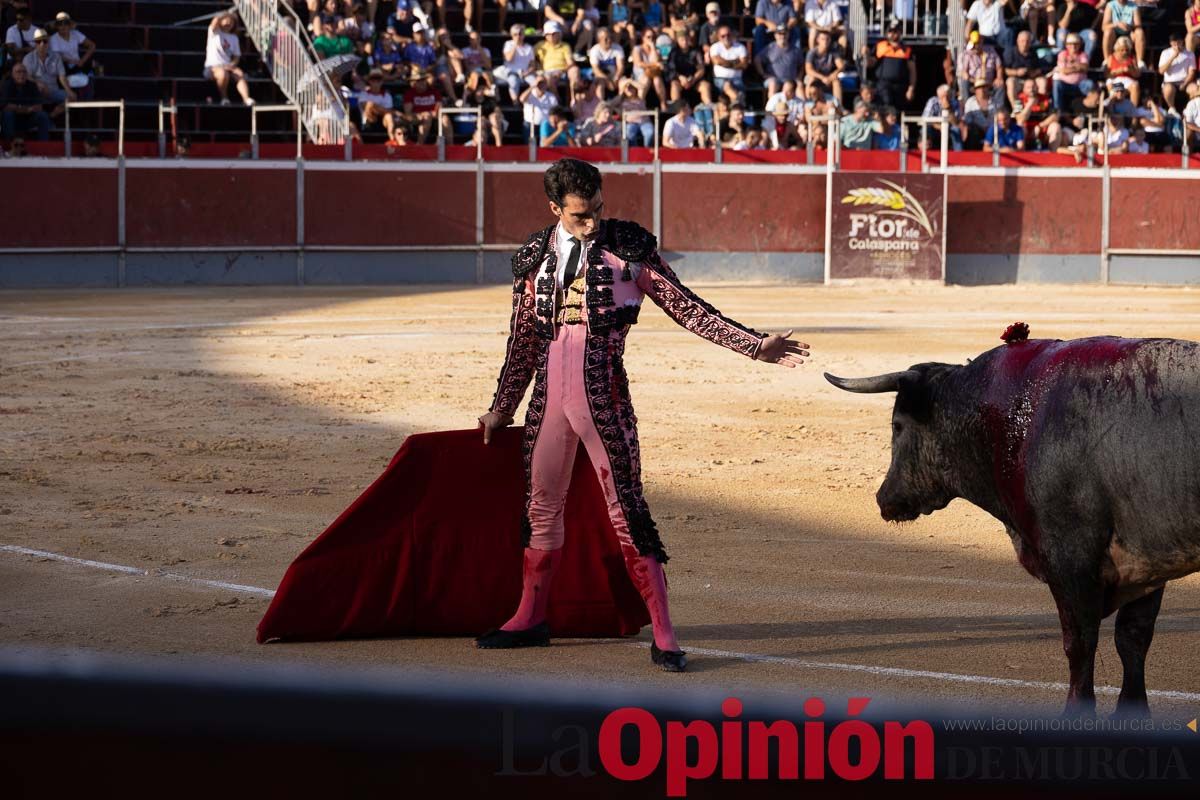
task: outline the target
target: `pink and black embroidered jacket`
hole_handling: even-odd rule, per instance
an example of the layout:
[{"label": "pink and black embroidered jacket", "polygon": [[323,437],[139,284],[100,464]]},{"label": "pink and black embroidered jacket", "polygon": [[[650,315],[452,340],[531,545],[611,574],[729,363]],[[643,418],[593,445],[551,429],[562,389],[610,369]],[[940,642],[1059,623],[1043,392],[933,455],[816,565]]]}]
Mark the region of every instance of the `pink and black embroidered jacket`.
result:
[{"label": "pink and black embroidered jacket", "polygon": [[[757,355],[763,336],[729,319],[687,289],[660,256],[654,236],[633,222],[605,219],[587,253],[581,314],[588,333],[584,345],[584,384],[592,420],[607,453],[618,498],[638,552],[664,562],[668,558],[643,495],[637,426],[622,360],[628,328],[637,322],[642,300],[648,296],[676,322],[700,336],[752,358]],[[546,410],[546,368],[551,342],[557,334],[557,224],[535,233],[513,258],[513,310],[505,359],[491,410],[513,416],[531,380],[535,381],[526,416],[523,446],[527,491],[523,538],[528,546],[530,531],[528,516],[532,455]]]},{"label": "pink and black embroidered jacket", "polygon": [[[643,299],[648,296],[681,326],[706,339],[754,359],[764,335],[731,320],[687,288],[658,253],[655,236],[634,222],[605,219],[595,240],[588,249],[585,304],[586,322],[590,336],[615,336],[623,340],[630,325],[636,324]],[[557,225],[552,225],[532,235],[511,260],[514,274],[513,309],[505,359],[491,410],[510,415],[514,414],[535,372],[543,346],[555,337],[557,251]]]}]

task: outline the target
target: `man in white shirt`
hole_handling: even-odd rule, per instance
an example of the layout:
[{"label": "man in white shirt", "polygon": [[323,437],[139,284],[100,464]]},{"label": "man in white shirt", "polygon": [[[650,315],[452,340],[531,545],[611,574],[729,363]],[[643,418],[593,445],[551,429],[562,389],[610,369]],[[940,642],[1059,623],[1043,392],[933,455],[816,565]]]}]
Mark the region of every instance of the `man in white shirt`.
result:
[{"label": "man in white shirt", "polygon": [[667,120],[663,133],[663,145],[670,148],[685,149],[695,146],[704,146],[704,136],[698,124],[692,115],[692,110],[687,100],[681,98],[678,102],[678,112]]},{"label": "man in white shirt", "polygon": [[246,105],[254,105],[244,73],[238,65],[240,57],[240,46],[238,35],[234,32],[236,21],[234,14],[230,12],[215,17],[209,25],[204,68],[204,76],[215,81],[221,100],[221,105],[229,105],[228,86],[231,80],[236,80],[236,88]]},{"label": "man in white shirt", "polygon": [[735,103],[741,102],[744,90],[743,73],[750,61],[747,47],[736,40],[736,36],[730,27],[722,26],[718,31],[717,41],[710,46],[709,53],[713,66],[714,82],[717,90],[724,93]]},{"label": "man in white shirt", "polygon": [[15,14],[16,22],[7,29],[5,45],[9,58],[14,62],[22,61],[26,55],[34,50],[34,35],[35,29],[32,23],[31,13],[28,8],[22,7],[16,10]]},{"label": "man in white shirt", "polygon": [[[22,62],[28,71],[29,77],[38,87],[45,103],[60,104],[67,100],[75,101],[78,97],[66,81],[65,66],[61,58],[50,49],[48,33],[38,27],[34,32],[35,50],[26,55]],[[58,115],[64,110],[60,107],[51,112],[52,117]]]},{"label": "man in white shirt", "polygon": [[774,126],[773,116],[776,110],[780,108],[786,109],[788,124],[796,125],[804,120],[804,100],[796,94],[797,85],[795,81],[786,81],[783,85],[781,91],[771,96],[765,104],[766,118],[763,122],[763,128],[770,128]]},{"label": "man in white shirt", "polygon": [[518,102],[525,84],[535,71],[533,47],[525,42],[524,25],[514,23],[510,28],[510,38],[503,46],[504,63],[494,69],[493,73],[497,79],[507,84],[513,103]]},{"label": "man in white shirt", "polygon": [[544,75],[539,73],[534,77],[532,85],[521,93],[520,100],[523,106],[523,116],[527,129],[527,136],[537,137],[542,122],[548,119],[550,111],[559,104],[557,95],[549,90],[547,81]]},{"label": "man in white shirt", "polygon": [[841,10],[834,0],[806,0],[804,7],[804,18],[808,31],[808,49],[814,48],[817,34],[822,31],[829,33],[831,40],[839,42],[844,49],[846,45],[845,30]]},{"label": "man in white shirt", "polygon": [[604,85],[608,92],[615,93],[618,89],[617,82],[624,73],[626,59],[623,47],[618,43],[613,42],[609,30],[602,26],[596,32],[597,43],[588,51],[589,62],[592,68],[595,81]]},{"label": "man in white shirt", "polygon": [[1162,86],[1163,98],[1168,108],[1174,108],[1177,94],[1196,80],[1196,59],[1194,54],[1184,48],[1184,34],[1179,31],[1171,31],[1169,47],[1162,52],[1159,62],[1159,71],[1162,76]]},{"label": "man in white shirt", "polygon": [[1005,2],[1001,0],[974,0],[967,13],[968,26],[967,33],[977,28],[984,42],[993,45],[1002,51],[1012,44],[1012,37],[1006,24],[1004,14]]},{"label": "man in white shirt", "polygon": [[1188,94],[1191,99],[1183,111],[1184,136],[1188,139],[1192,153],[1200,149],[1200,83],[1194,82],[1187,87]]}]

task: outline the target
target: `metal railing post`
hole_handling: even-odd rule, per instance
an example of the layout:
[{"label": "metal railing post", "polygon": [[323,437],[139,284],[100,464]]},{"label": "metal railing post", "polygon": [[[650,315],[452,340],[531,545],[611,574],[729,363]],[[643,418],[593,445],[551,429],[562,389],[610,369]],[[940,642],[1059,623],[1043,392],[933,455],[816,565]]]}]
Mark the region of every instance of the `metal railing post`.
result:
[{"label": "metal railing post", "polygon": [[251,134],[251,158],[255,160],[259,159],[259,138],[257,126],[257,117],[259,113],[268,112],[290,112],[297,114],[297,131],[296,135],[297,149],[297,159],[301,158],[302,152],[302,130],[299,121],[299,117],[302,113],[302,109],[294,104],[279,104],[277,105],[255,105],[250,107],[252,117]]},{"label": "metal railing post", "polygon": [[929,171],[928,162],[928,124],[923,117],[920,123],[921,129],[920,147],[921,161],[921,172],[925,173]]},{"label": "metal railing post", "polygon": [[461,108],[447,108],[439,109],[437,116],[438,124],[438,134],[437,138],[438,154],[437,159],[440,163],[445,161],[445,142],[444,125],[446,116],[457,116],[472,115],[476,117],[477,152],[476,159],[482,161],[482,141],[484,134],[482,128],[482,118],[481,107],[463,107]]},{"label": "metal railing post", "polygon": [[948,167],[949,137],[949,114],[943,110],[941,118],[940,164],[940,168],[944,170]]},{"label": "metal railing post", "polygon": [[170,113],[173,117],[177,114],[177,107],[173,104],[168,106],[161,101],[159,102],[158,125],[158,142],[159,158],[166,158],[166,145],[165,116]]},{"label": "metal railing post", "polygon": [[[659,158],[659,110],[648,110],[622,111],[622,118],[623,132],[622,143],[623,149],[622,156],[624,164],[628,162],[628,119],[640,119],[651,115],[655,121],[654,127],[655,133],[653,147],[653,161],[657,162]],[[647,145],[643,141],[643,146]]]},{"label": "metal railing post", "polygon": [[993,167],[999,167],[1000,163],[1000,148],[998,122],[997,114],[993,110],[992,117],[992,130],[993,134],[992,155],[992,163]]},{"label": "metal railing post", "polygon": [[652,113],[654,120],[654,145],[653,158],[655,163],[660,162],[660,122],[658,109],[653,109]]},{"label": "metal railing post", "polygon": [[721,134],[720,120],[714,108],[713,112],[714,130],[714,159],[715,163],[723,163],[723,146]]},{"label": "metal railing post", "polygon": [[898,171],[902,173],[907,172],[908,136],[908,131],[907,124],[905,124],[902,116],[900,126],[900,135],[899,162]]},{"label": "metal railing post", "polygon": [[122,99],[113,101],[64,101],[65,115],[64,123],[65,127],[64,136],[65,158],[71,158],[73,141],[70,123],[70,113],[72,108],[92,108],[96,109],[111,108],[118,109],[117,145],[118,157],[123,157],[125,109],[125,101]]},{"label": "metal railing post", "polygon": [[445,161],[444,115],[446,111],[445,109],[439,109],[437,119],[436,154],[436,161],[440,163]]}]

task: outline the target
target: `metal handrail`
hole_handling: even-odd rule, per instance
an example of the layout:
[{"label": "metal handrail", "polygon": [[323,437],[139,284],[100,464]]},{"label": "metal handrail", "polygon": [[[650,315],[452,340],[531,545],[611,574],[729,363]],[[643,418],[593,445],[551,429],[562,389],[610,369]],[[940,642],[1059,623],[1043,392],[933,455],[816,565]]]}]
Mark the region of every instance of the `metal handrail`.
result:
[{"label": "metal handrail", "polygon": [[948,163],[949,133],[949,114],[943,111],[943,115],[934,117],[930,116],[901,115],[902,135],[907,138],[907,124],[919,124],[920,132],[919,140],[921,156],[922,172],[928,172],[927,154],[928,150],[928,126],[936,124],[941,128],[940,143],[940,168],[945,169]]},{"label": "metal handrail", "polygon": [[[840,125],[841,117],[835,113],[826,115],[810,116],[806,117],[806,122],[825,122],[827,126],[827,170],[832,171],[840,166]],[[807,147],[808,164],[812,163],[814,148],[810,129]]]},{"label": "metal handrail", "polygon": [[165,158],[166,152],[165,116],[169,114],[172,116],[172,131],[174,134],[178,112],[178,108],[173,102],[168,106],[160,100],[158,106],[158,113],[157,117],[158,125],[158,145],[160,158]]},{"label": "metal handrail", "polygon": [[[257,118],[260,113],[288,112],[299,114],[301,109],[294,104],[260,105],[251,105],[251,158],[255,160],[259,159],[259,142]],[[302,132],[304,127],[300,124],[296,124],[296,159],[302,159]]]},{"label": "metal handrail", "polygon": [[445,162],[444,117],[449,116],[476,116],[476,161],[483,161],[483,142],[484,134],[482,130],[482,124],[483,116],[481,107],[457,107],[455,108],[439,108],[437,115],[437,162]]},{"label": "metal handrail", "polygon": [[622,140],[623,160],[628,162],[628,120],[650,116],[654,117],[654,131],[653,162],[659,162],[660,134],[659,118],[660,114],[659,109],[648,109],[646,110],[622,110]]},{"label": "metal handrail", "polygon": [[320,60],[301,21],[289,4],[278,0],[233,0],[251,39],[260,51],[274,81],[290,102],[299,108],[300,122],[312,141],[323,144],[342,144],[348,137],[349,112],[344,99],[329,77],[319,66]]},{"label": "metal handrail", "polygon": [[125,104],[124,99],[113,101],[72,101],[68,99],[64,103],[65,108],[64,133],[65,157],[69,159],[72,155],[72,139],[70,119],[71,108],[119,108],[118,135],[118,158],[124,157]]},{"label": "metal handrail", "polygon": [[[956,10],[961,16],[962,12],[958,1],[940,0],[911,0],[906,4],[911,12],[911,16],[903,16],[896,11],[895,4],[883,15],[882,3],[868,2],[868,8],[859,12],[865,17],[861,23],[865,32],[877,31],[881,36],[889,19],[894,18],[901,23],[901,35],[906,39],[926,42],[945,43],[950,32],[942,27],[941,20],[945,15],[953,16]],[[850,23],[853,30],[857,21],[855,11],[855,3],[851,1]],[[867,42],[863,41],[854,43],[856,48]]]}]

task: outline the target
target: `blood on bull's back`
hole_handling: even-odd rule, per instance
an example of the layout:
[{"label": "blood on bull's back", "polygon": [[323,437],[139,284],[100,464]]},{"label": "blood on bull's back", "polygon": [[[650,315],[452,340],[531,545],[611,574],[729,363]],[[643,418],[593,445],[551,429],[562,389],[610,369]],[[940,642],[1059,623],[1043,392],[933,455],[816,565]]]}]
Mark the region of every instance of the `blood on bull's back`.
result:
[{"label": "blood on bull's back", "polygon": [[[1030,543],[1041,553],[1051,543],[1039,541],[1045,530],[1090,530],[1110,536],[1104,576],[1126,597],[1200,569],[1200,344],[1179,340],[1096,337],[1067,341],[1029,340],[999,347],[966,368],[985,368],[992,377],[982,399],[982,416],[993,450],[996,485],[1019,527],[1035,540]],[[1063,541],[1060,547],[1087,549],[1085,542]]]}]

